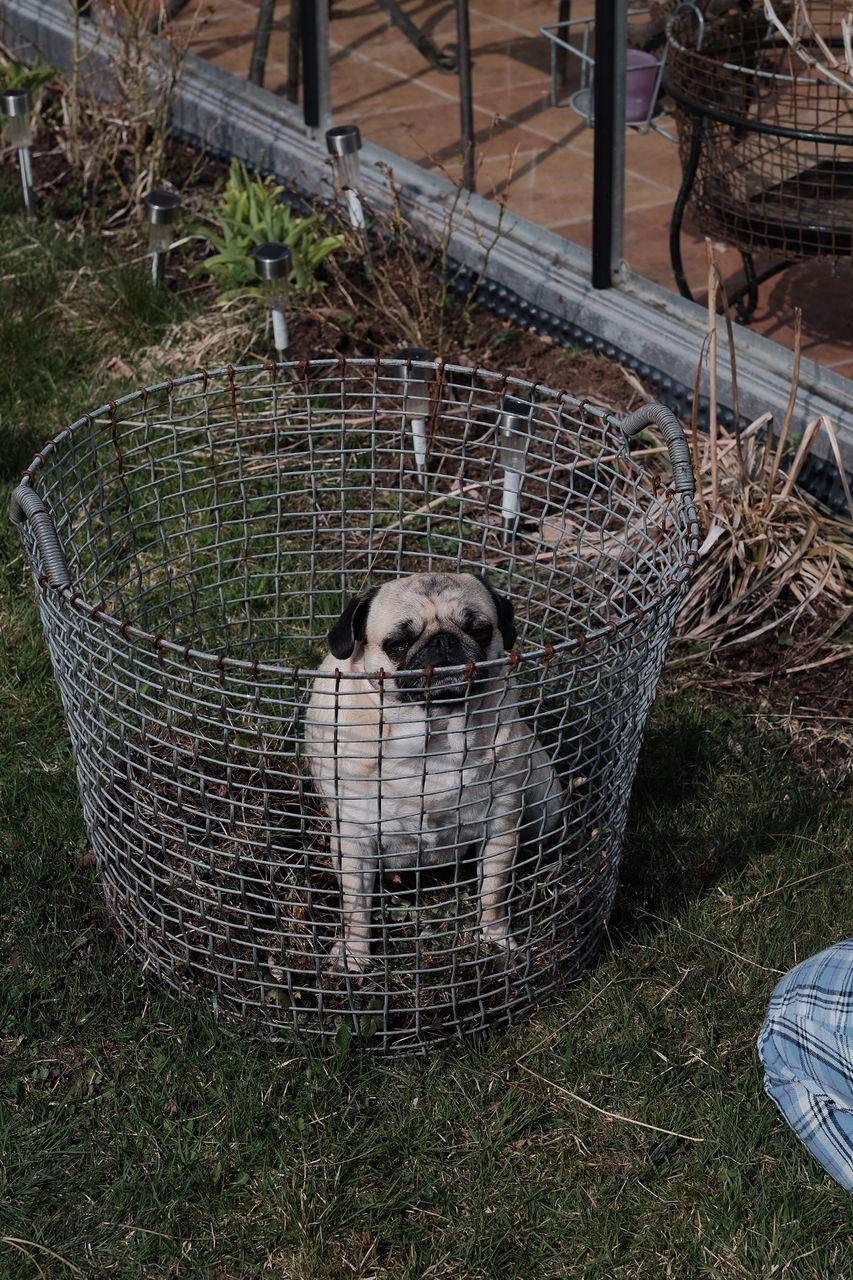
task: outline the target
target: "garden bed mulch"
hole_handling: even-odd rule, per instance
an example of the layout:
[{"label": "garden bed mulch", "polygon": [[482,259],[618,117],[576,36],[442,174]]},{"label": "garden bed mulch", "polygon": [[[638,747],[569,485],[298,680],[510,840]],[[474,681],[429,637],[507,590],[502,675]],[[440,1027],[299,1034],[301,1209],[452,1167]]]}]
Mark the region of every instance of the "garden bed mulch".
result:
[{"label": "garden bed mulch", "polygon": [[[723,698],[756,698],[775,716],[787,717],[794,733],[812,746],[817,735],[830,761],[848,750],[836,745],[831,726],[845,726],[853,714],[853,663],[814,641],[826,620],[818,617],[813,628],[805,627],[795,636],[771,636],[686,668],[686,678]],[[456,298],[448,307],[447,323],[442,326],[442,349],[434,352],[452,363],[510,374],[622,414],[655,397],[654,390],[617,362],[587,349],[567,349],[554,340]],[[176,336],[137,354],[119,353],[102,367],[105,377],[120,375],[129,388],[223,363],[218,354],[220,331],[227,330],[233,345],[227,359],[264,360],[272,351],[258,312],[216,306],[216,286],[191,281],[190,272],[203,251],[198,240],[189,239],[170,255],[167,288],[193,296],[194,315]],[[372,301],[374,290],[369,278],[351,260],[346,281],[329,272],[321,293],[289,315],[292,359],[340,355],[352,358],[384,354],[419,341]],[[44,215],[64,224],[85,226],[90,214],[56,134],[51,130],[51,89],[32,163]],[[168,144],[165,172],[182,195],[187,226],[210,214],[227,178],[228,165],[174,140]],[[116,182],[99,188],[97,220],[118,254],[145,253],[140,211],[129,211]],[[397,272],[400,291],[412,288],[410,255],[402,258],[380,247],[381,267],[393,289]],[[5,207],[13,209],[19,187],[15,161],[0,171]],[[799,729],[799,722],[823,721],[830,726],[829,736]],[[431,287],[428,266],[424,268],[423,288]],[[206,298],[210,312],[197,311]]]}]

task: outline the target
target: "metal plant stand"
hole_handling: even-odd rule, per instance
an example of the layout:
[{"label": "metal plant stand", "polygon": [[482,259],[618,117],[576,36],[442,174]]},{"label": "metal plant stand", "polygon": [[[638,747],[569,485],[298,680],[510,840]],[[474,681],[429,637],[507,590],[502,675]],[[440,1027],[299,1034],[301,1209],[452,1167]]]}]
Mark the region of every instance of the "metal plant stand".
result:
[{"label": "metal plant stand", "polygon": [[[698,544],[691,464],[681,428],[668,410],[648,405],[625,420],[521,380],[424,361],[403,351],[387,361],[320,360],[205,372],[139,391],[91,411],[42,447],[13,495],[12,510],[32,566],[42,620],[73,743],[83,807],[109,911],[147,969],[177,991],[207,995],[221,1014],[252,1020],[265,1033],[334,1036],[342,1024],[381,1052],[422,1051],[431,1044],[517,1020],[590,963],[613,903],[628,802],[644,723]],[[346,597],[366,585],[417,571],[485,572],[514,601],[520,633],[515,651],[493,664],[492,676],[516,687],[520,713],[557,769],[562,787],[558,829],[551,841],[532,839],[518,851],[507,896],[512,952],[485,943],[476,929],[478,878],[461,854],[447,866],[385,875],[375,884],[372,967],[362,976],[334,970],[328,962],[342,923],[327,811],[314,792],[306,759],[305,710],[328,630]],[[674,481],[667,487],[630,455],[629,436],[648,427],[661,428],[670,452]]]},{"label": "metal plant stand", "polygon": [[[680,294],[692,298],[681,255],[681,227],[688,208],[698,229],[741,250],[745,283],[729,297],[741,322],[748,323],[757,309],[759,285],[792,264],[820,256],[849,260],[853,251],[853,94],[798,63],[786,41],[768,27],[762,4],[707,27],[695,4],[684,4],[673,14],[668,31],[670,50],[663,82],[675,103],[683,172],[670,229],[670,256]],[[830,1],[814,8],[826,30],[826,43],[840,52],[842,25],[848,6]],[[759,269],[754,258],[761,253],[774,255],[771,264]]]}]

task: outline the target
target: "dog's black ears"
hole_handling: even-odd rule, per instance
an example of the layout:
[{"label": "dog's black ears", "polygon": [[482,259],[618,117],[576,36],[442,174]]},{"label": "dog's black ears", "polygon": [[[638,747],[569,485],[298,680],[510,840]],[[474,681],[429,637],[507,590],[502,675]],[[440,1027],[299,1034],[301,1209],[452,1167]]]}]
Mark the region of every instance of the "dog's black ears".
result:
[{"label": "dog's black ears", "polygon": [[370,604],[380,587],[374,586],[355,595],[346,605],[342,613],[328,633],[327,639],[330,651],[334,657],[341,659],[349,658],[357,646],[363,643],[366,637],[366,622]]},{"label": "dog's black ears", "polygon": [[517,633],[514,623],[514,607],[511,600],[494,589],[484,575],[480,575],[480,580],[489,592],[495,605],[497,613],[497,624],[503,640],[504,646],[507,651],[511,650],[517,638]]}]

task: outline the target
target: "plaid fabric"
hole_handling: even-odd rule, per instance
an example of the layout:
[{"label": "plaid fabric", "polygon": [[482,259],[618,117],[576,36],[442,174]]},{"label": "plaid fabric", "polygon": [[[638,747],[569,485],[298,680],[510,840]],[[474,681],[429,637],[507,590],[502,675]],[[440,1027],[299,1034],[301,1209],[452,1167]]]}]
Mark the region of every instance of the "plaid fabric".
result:
[{"label": "plaid fabric", "polygon": [[826,1171],[847,1190],[853,1191],[853,938],[842,941],[801,963],[786,974],[774,990],[757,1044],[765,1070],[765,1089],[795,1133]]}]

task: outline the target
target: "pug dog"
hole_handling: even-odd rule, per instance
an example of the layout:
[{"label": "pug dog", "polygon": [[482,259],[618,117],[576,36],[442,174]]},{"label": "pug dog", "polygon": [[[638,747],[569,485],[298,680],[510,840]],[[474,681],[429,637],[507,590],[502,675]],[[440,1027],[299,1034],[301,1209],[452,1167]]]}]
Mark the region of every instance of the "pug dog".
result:
[{"label": "pug dog", "polygon": [[330,955],[331,967],[359,974],[369,968],[371,909],[378,871],[452,864],[470,852],[476,853],[479,884],[479,930],[483,939],[508,951],[516,945],[509,931],[506,894],[520,842],[544,838],[555,830],[562,811],[562,789],[549,757],[518,712],[516,690],[503,658],[516,640],[513,604],[479,575],[422,572],[365,589],[350,600],[328,634],[329,651],[314,682],[306,717],[306,739],[311,773],[331,819],[331,847],[340,882],[343,930]]}]

